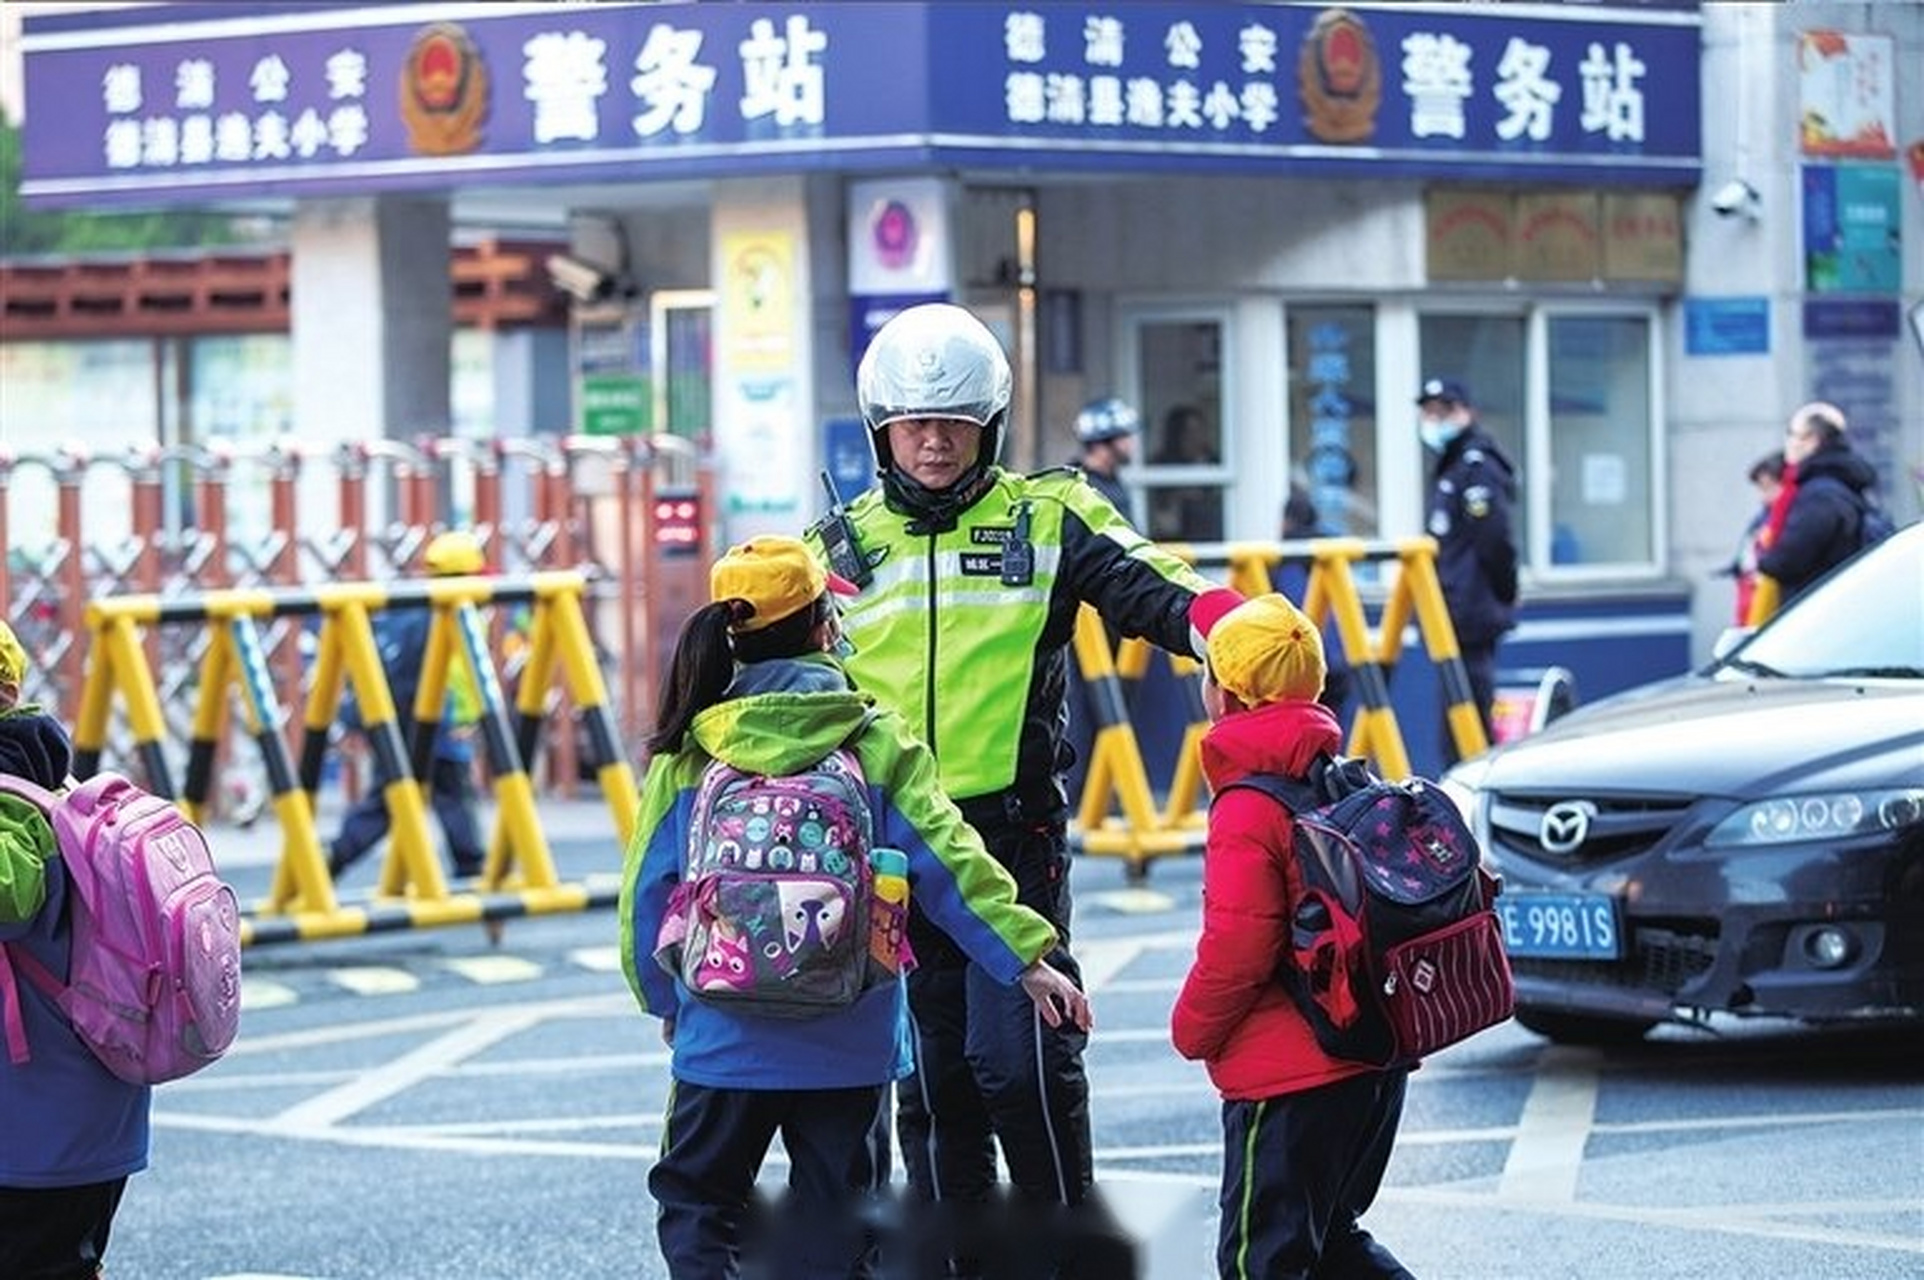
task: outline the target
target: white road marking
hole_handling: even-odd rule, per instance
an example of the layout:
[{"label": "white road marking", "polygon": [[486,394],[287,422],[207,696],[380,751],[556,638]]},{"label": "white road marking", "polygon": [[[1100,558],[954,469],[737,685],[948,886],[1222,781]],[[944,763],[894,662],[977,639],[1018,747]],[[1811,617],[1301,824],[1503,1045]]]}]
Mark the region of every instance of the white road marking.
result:
[{"label": "white road marking", "polygon": [[579,948],[568,953],[570,962],[581,968],[604,972],[619,972],[621,968],[621,954],[618,946],[612,944],[604,946]]},{"label": "white road marking", "polygon": [[1499,1199],[1562,1203],[1575,1202],[1586,1144],[1594,1122],[1599,1083],[1594,1053],[1551,1046],[1539,1059],[1497,1190]]},{"label": "white road marking", "polygon": [[246,978],[242,978],[241,1005],[243,1010],[256,1010],[289,1005],[297,1002],[300,996],[294,989],[282,984],[262,979]]},{"label": "white road marking", "polygon": [[450,958],[443,962],[445,968],[477,984],[490,985],[531,981],[544,975],[544,967],[519,955],[502,953]]},{"label": "white road marking", "polygon": [[1112,939],[1081,940],[1073,942],[1072,951],[1081,969],[1084,989],[1092,993],[1101,989],[1143,951],[1194,947],[1196,935],[1194,930],[1177,930],[1160,933]]},{"label": "white road marking", "polygon": [[356,967],[327,970],[326,977],[329,982],[360,995],[386,995],[411,992],[420,987],[419,977],[405,969],[386,966],[354,966]]},{"label": "white road marking", "polygon": [[372,1105],[403,1092],[503,1040],[527,1030],[546,1020],[537,1007],[522,1007],[471,1014],[468,1022],[407,1052],[391,1062],[286,1109],[268,1123],[268,1130],[285,1134],[329,1128]]},{"label": "white road marking", "polygon": [[[1101,891],[1088,897],[1091,903],[1120,914],[1133,915],[1162,913],[1175,909],[1176,899],[1165,892],[1139,887]],[[1078,894],[1078,901],[1084,900]]]}]

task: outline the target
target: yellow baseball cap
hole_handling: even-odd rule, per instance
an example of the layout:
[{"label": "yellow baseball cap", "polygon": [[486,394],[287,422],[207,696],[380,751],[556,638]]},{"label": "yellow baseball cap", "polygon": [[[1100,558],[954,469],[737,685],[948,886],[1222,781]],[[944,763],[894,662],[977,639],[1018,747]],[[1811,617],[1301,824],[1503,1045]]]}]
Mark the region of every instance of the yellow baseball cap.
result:
[{"label": "yellow baseball cap", "polygon": [[744,600],[753,608],[749,619],[734,626],[737,631],[754,631],[773,624],[812,604],[827,591],[840,595],[857,595],[857,587],[823,568],[800,539],[769,534],[731,548],[710,570],[711,601]]},{"label": "yellow baseball cap", "polygon": [[0,684],[9,684],[18,687],[24,680],[29,664],[26,653],[9,624],[0,621]]},{"label": "yellow baseball cap", "polygon": [[439,576],[480,574],[486,567],[485,553],[478,539],[470,533],[458,530],[449,530],[438,535],[428,543],[423,555],[423,563],[430,573]]},{"label": "yellow baseball cap", "polygon": [[1209,667],[1218,684],[1248,707],[1284,700],[1310,701],[1323,691],[1326,674],[1322,637],[1310,620],[1283,595],[1273,593],[1249,599],[1223,616],[1210,631],[1206,643]]}]

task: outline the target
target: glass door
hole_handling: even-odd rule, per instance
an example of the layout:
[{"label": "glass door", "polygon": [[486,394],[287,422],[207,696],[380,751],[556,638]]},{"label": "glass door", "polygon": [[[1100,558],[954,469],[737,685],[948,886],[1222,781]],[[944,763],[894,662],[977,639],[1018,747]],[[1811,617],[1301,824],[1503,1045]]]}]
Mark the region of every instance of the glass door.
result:
[{"label": "glass door", "polygon": [[1144,428],[1133,480],[1144,490],[1145,532],[1153,539],[1189,543],[1219,542],[1225,537],[1225,500],[1232,464],[1231,434],[1224,421],[1228,319],[1224,311],[1140,312],[1127,321],[1127,353]]}]

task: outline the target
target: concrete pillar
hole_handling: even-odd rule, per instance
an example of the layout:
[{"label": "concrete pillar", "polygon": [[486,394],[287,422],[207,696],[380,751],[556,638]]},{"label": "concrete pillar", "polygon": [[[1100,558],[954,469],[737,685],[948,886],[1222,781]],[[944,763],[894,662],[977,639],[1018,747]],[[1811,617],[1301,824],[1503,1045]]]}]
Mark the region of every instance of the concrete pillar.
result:
[{"label": "concrete pillar", "polygon": [[450,354],[453,322],[450,277],[450,216],[444,199],[375,197],[301,201],[296,210],[292,234],[291,301],[296,432],[311,443],[446,433],[450,426]]}]

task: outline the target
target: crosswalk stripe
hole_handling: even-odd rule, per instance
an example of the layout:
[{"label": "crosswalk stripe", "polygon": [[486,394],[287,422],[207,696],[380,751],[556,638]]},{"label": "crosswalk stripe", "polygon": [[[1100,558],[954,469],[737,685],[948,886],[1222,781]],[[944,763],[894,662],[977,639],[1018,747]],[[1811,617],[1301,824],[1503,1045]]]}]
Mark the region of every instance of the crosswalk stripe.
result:
[{"label": "crosswalk stripe", "polygon": [[540,977],[545,972],[542,966],[521,956],[506,954],[451,958],[444,962],[446,968],[478,984],[491,985],[530,981]]},{"label": "crosswalk stripe", "polygon": [[579,948],[569,952],[569,960],[578,967],[599,972],[619,972],[621,967],[621,958],[619,946],[611,944],[602,946]]},{"label": "crosswalk stripe", "polygon": [[359,966],[351,968],[331,969],[326,973],[327,981],[361,995],[380,995],[410,992],[419,989],[420,981],[415,975],[404,969],[385,966]]},{"label": "crosswalk stripe", "polygon": [[297,1002],[300,996],[294,989],[282,984],[261,979],[251,979],[243,977],[241,991],[241,1005],[244,1010],[255,1010],[289,1005]]}]

